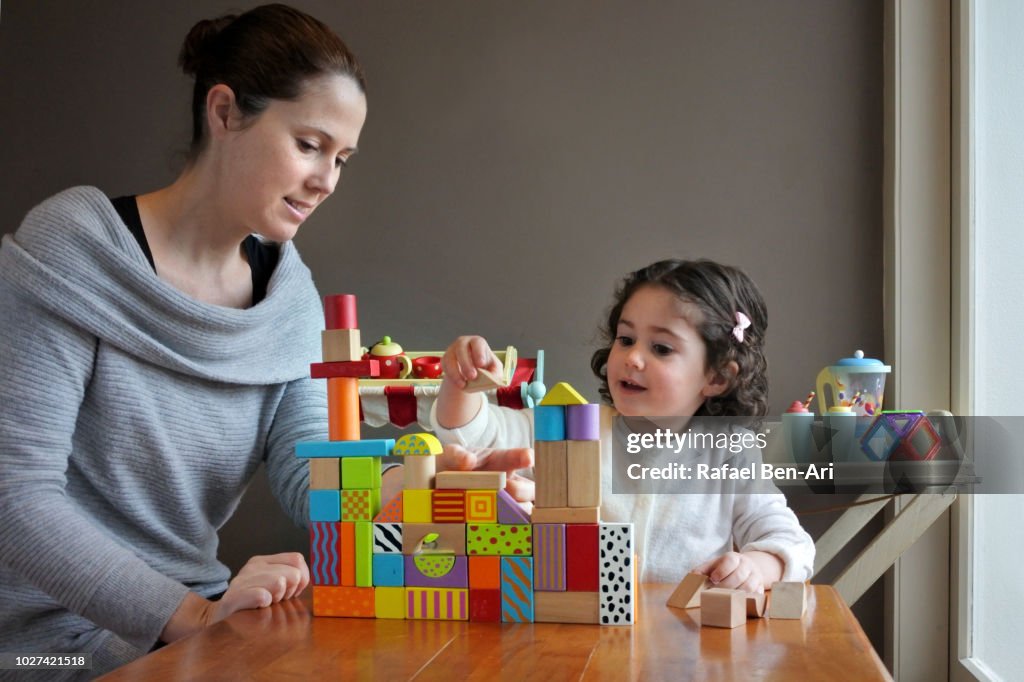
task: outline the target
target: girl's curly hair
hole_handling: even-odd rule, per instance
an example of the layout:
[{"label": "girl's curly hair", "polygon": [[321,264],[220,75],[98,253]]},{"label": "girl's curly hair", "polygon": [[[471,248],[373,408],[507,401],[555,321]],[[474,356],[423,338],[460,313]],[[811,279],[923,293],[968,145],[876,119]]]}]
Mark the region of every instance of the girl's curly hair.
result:
[{"label": "girl's curly hair", "polygon": [[[601,329],[603,346],[592,355],[591,368],[601,383],[599,391],[606,403],[612,404],[607,378],[607,362],[616,337],[617,327],[625,304],[640,287],[660,286],[677,295],[680,300],[694,305],[700,313],[699,318],[691,321],[705,343],[707,367],[724,374],[729,361],[735,361],[740,369],[728,389],[719,396],[708,398],[697,412],[697,416],[728,416],[761,417],[767,414],[767,363],[764,353],[764,344],[767,325],[767,312],[764,300],[753,281],[740,269],[707,260],[686,261],[671,259],[657,262],[627,275],[618,286],[605,326]],[[732,335],[737,311],[745,314],[752,323],[744,332],[744,339],[741,343]]]}]

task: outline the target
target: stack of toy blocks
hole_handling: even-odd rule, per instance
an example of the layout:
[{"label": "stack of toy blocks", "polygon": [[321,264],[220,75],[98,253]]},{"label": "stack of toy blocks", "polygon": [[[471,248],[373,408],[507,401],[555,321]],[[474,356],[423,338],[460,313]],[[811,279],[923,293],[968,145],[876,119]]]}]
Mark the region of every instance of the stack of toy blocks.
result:
[{"label": "stack of toy blocks", "polygon": [[598,404],[590,404],[567,383],[558,383],[535,409],[535,469],[536,495],[533,521],[535,576],[535,608],[537,621],[630,624],[634,621],[635,594],[633,525],[600,522],[601,484],[600,411]]},{"label": "stack of toy blocks", "polygon": [[[330,441],[298,443],[296,455],[310,460],[311,565],[314,616],[332,616],[520,622],[538,621],[631,624],[634,620],[635,559],[632,524],[600,524],[599,519],[601,464],[597,405],[589,405],[566,383],[556,386],[536,411],[538,504],[532,520],[506,491],[506,472],[436,472],[436,456],[443,451],[440,442],[431,434],[410,434],[398,439],[359,440],[358,378],[377,375],[376,362],[359,362],[354,296],[332,296],[325,299],[327,328],[324,334],[324,362],[311,365],[312,377],[328,379]],[[402,492],[380,507],[381,456],[400,455],[404,463]]]}]

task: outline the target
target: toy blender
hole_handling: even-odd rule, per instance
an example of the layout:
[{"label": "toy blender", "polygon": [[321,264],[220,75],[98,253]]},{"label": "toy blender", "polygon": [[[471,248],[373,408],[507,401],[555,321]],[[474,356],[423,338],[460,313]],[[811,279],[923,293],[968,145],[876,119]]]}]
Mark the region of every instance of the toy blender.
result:
[{"label": "toy blender", "polygon": [[842,358],[835,364],[822,369],[817,378],[817,393],[820,414],[828,414],[832,408],[850,408],[842,411],[849,411],[860,417],[872,417],[881,412],[886,376],[891,371],[891,367],[876,359],[865,358],[863,351],[857,350],[852,357]]}]

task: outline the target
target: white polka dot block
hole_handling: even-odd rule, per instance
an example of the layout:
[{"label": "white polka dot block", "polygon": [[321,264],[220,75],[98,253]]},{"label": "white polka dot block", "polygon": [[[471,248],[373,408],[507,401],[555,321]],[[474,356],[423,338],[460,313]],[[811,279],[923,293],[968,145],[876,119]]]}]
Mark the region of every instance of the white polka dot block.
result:
[{"label": "white polka dot block", "polygon": [[601,624],[616,625],[632,625],[634,621],[636,594],[636,587],[634,583],[634,526],[630,523],[602,523],[600,527],[599,546],[599,583],[600,605],[599,615]]}]

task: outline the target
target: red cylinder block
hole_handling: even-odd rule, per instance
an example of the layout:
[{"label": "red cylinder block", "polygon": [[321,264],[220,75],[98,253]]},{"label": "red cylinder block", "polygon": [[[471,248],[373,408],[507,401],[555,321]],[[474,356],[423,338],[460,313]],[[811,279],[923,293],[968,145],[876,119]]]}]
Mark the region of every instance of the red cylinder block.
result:
[{"label": "red cylinder block", "polygon": [[357,310],[357,300],[355,295],[351,294],[337,294],[324,297],[325,328],[329,330],[336,329],[358,329]]}]

